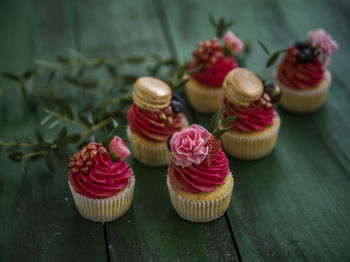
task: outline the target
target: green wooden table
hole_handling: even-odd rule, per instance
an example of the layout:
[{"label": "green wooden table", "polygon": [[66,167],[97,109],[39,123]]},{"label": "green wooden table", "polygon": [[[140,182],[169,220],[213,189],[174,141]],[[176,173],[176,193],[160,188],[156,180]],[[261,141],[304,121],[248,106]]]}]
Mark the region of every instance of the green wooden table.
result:
[{"label": "green wooden table", "polygon": [[[104,261],[110,258],[114,261],[350,261],[350,255],[350,102],[348,65],[350,40],[350,2],[325,0],[311,1],[214,1],[204,0],[103,1],[85,0],[48,1],[42,0],[15,0],[0,2],[0,71],[19,73],[32,66],[35,58],[54,59],[57,55],[66,53],[70,47],[90,56],[117,54],[129,55],[151,52],[188,60],[197,42],[212,37],[214,32],[208,21],[208,13],[236,20],[233,30],[244,40],[261,40],[273,50],[282,49],[296,40],[305,38],[307,30],[323,27],[339,42],[340,50],[333,58],[331,69],[333,82],[330,95],[324,107],[318,112],[308,115],[296,115],[277,109],[283,121],[276,149],[268,156],[258,161],[241,161],[230,158],[230,165],[235,177],[235,187],[229,208],[224,217],[208,224],[195,224],[182,220],[172,208],[165,182],[167,168],[148,168],[130,159],[137,181],[133,205],[123,217],[105,225],[89,222],[81,217],[75,207],[67,183],[67,163],[55,163],[55,172],[51,175],[40,162],[31,163],[28,169],[7,160],[6,154],[2,153],[0,159],[0,261]],[[33,114],[25,109],[19,88],[11,88],[6,95],[0,97],[0,140],[11,140],[14,136],[31,135],[45,114],[40,110]],[[256,44],[245,66],[257,73],[261,73],[266,57]],[[186,112],[189,121],[208,126],[210,115],[197,114],[187,107]],[[0,79],[1,85],[7,81]]]}]

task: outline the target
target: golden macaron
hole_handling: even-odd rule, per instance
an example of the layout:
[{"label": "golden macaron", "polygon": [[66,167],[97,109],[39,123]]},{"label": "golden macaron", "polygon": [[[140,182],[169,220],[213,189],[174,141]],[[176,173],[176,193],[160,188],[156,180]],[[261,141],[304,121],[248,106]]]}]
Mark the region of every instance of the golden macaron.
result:
[{"label": "golden macaron", "polygon": [[139,107],[148,111],[155,112],[167,107],[171,103],[172,92],[171,88],[164,82],[158,79],[151,77],[141,77],[137,79],[134,85],[133,98],[134,103]]},{"label": "golden macaron", "polygon": [[234,105],[244,107],[249,106],[250,103],[259,99],[263,93],[264,89],[262,82],[257,75],[249,70],[242,68],[235,68],[231,72],[227,74],[223,83],[223,89],[225,97]]}]

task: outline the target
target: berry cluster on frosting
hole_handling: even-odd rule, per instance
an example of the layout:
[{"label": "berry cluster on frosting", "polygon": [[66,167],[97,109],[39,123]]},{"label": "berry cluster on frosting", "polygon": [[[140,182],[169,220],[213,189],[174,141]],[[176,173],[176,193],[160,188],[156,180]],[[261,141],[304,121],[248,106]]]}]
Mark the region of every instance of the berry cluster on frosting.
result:
[{"label": "berry cluster on frosting", "polygon": [[71,184],[78,193],[85,196],[96,199],[104,198],[112,196],[124,188],[129,184],[129,179],[133,174],[133,172],[125,162],[125,159],[129,156],[130,152],[122,139],[116,136],[115,135],[111,142],[106,147],[99,143],[92,142],[85,146],[70,158],[69,166],[69,180]]},{"label": "berry cluster on frosting", "polygon": [[223,38],[223,44],[220,43],[219,39],[215,37],[210,40],[203,41],[198,43],[197,49],[193,51],[192,55],[192,59],[187,69],[197,71],[189,76],[195,79],[199,82],[206,85],[214,87],[220,87],[227,73],[238,66],[234,56],[240,53],[244,49],[244,45],[242,41],[232,32],[228,31]]},{"label": "berry cluster on frosting", "polygon": [[338,44],[322,29],[316,29],[308,33],[308,37],[306,41],[297,41],[293,46],[289,46],[277,70],[277,77],[281,83],[291,87],[303,89],[309,88],[318,85],[323,80],[324,74],[324,67],[329,65],[331,60],[330,56],[338,50]]}]

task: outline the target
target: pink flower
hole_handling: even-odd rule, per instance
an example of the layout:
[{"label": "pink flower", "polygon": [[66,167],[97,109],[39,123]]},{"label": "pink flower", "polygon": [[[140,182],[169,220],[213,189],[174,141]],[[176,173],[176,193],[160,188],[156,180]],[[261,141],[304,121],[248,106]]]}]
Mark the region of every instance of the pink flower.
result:
[{"label": "pink flower", "polygon": [[309,31],[308,33],[308,37],[307,41],[314,47],[319,48],[319,49],[322,54],[324,58],[323,62],[325,66],[328,66],[330,62],[330,58],[329,56],[336,52],[338,49],[338,44],[333,40],[331,36],[326,33],[325,30],[321,29],[315,29],[317,30]]},{"label": "pink flower", "polygon": [[241,52],[243,50],[244,46],[243,42],[231,31],[227,31],[224,36],[224,39],[223,39],[226,46],[227,46],[231,49],[233,53],[237,54]]},{"label": "pink flower", "polygon": [[126,159],[130,154],[130,151],[123,140],[120,137],[116,136],[115,135],[109,145],[109,150],[112,154],[113,153],[118,157],[122,159]]},{"label": "pink flower", "polygon": [[172,151],[174,164],[180,166],[185,167],[190,165],[194,163],[199,164],[205,159],[208,153],[208,147],[207,143],[210,136],[210,133],[204,128],[198,125],[194,124],[184,130],[180,132],[176,132],[173,136],[170,143],[171,151]]}]

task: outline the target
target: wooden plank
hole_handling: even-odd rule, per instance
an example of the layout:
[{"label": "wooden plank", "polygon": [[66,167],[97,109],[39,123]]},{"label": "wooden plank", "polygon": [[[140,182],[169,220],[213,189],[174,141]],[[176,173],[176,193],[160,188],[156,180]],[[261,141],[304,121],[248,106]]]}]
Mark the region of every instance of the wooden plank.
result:
[{"label": "wooden plank", "polygon": [[[196,224],[184,221],[176,214],[171,205],[166,184],[166,168],[154,168],[146,167],[131,158],[130,163],[136,176],[136,184],[134,200],[132,207],[124,216],[117,220],[107,224],[107,229],[111,255],[118,260],[125,261],[153,260],[160,261],[174,260],[179,261],[190,261],[194,260],[203,261],[228,260],[233,261],[237,260],[232,241],[224,218],[208,224]],[[119,55],[142,54],[151,52],[163,55],[169,55],[167,43],[160,25],[163,21],[158,20],[158,15],[154,7],[142,1],[125,2],[106,1],[103,5],[90,1],[82,1],[78,3],[78,8],[81,19],[81,42],[82,52],[91,55],[97,54],[106,55],[114,54]],[[193,121],[191,115],[187,115],[189,122]],[[141,74],[144,72],[136,71]]]},{"label": "wooden plank", "polygon": [[[310,115],[300,116],[278,109],[283,122],[277,146],[273,153],[261,160],[251,161],[230,160],[231,168],[236,170],[234,194],[228,213],[241,256],[243,261],[279,261],[283,260],[298,261],[344,261],[350,258],[349,250],[350,246],[349,238],[350,230],[348,221],[350,216],[349,203],[349,150],[350,142],[348,135],[350,128],[347,113],[349,109],[349,92],[346,87],[350,77],[346,72],[349,40],[349,33],[346,29],[349,22],[347,16],[350,6],[344,1],[333,2],[329,1],[295,1],[291,2],[271,1],[229,1],[214,5],[209,1],[167,2],[166,14],[168,18],[172,34],[180,57],[190,58],[190,53],[198,41],[212,37],[212,31],[207,22],[206,13],[232,18],[238,23],[233,29],[244,39],[259,39],[273,50],[283,48],[297,40],[305,38],[307,31],[313,28],[323,27],[339,42],[340,50],[333,58],[331,69],[333,76],[332,90],[325,106],[318,112]],[[257,73],[261,73],[264,60],[264,53],[256,46],[247,62],[247,67]],[[209,115],[197,114],[198,123],[209,127]],[[178,8],[182,4],[186,4],[186,8]]]},{"label": "wooden plank", "polygon": [[[0,228],[0,261],[69,261],[75,258],[86,261],[100,261],[106,259],[102,225],[89,222],[80,218],[74,206],[73,200],[67,184],[67,170],[66,163],[56,163],[56,168],[54,174],[48,173],[44,165],[37,162],[30,164],[27,173],[21,165],[10,162],[4,152],[0,156],[1,173],[0,178],[0,215],[1,219]],[[20,73],[33,66],[34,58],[52,59],[57,55],[66,53],[68,49],[75,46],[75,42],[73,33],[72,8],[65,1],[51,2],[35,0],[36,1],[2,1],[0,9],[0,33],[1,37],[0,46],[0,71],[7,71],[15,73]],[[1,111],[1,121],[0,136],[3,141],[12,141],[13,137],[30,136],[34,135],[34,127],[40,128],[39,123],[44,114],[41,107],[34,115],[23,106],[23,99],[19,89],[16,87],[9,90],[7,95],[0,97]],[[1,77],[1,85],[6,82]]]}]

